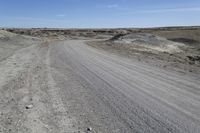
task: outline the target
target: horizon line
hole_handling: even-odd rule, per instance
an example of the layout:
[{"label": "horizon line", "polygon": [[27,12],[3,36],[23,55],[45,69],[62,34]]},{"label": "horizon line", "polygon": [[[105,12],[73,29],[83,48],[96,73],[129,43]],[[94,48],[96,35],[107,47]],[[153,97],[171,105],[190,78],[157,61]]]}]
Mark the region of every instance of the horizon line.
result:
[{"label": "horizon line", "polygon": [[68,27],[70,28],[64,27],[1,27],[0,25],[0,29],[146,29],[161,28],[200,28],[200,25],[181,25],[179,26],[176,25],[172,26],[153,26],[137,27],[110,27],[112,28],[106,27],[99,28],[97,27],[79,27],[81,28],[77,27],[79,28],[71,27],[72,28]]}]

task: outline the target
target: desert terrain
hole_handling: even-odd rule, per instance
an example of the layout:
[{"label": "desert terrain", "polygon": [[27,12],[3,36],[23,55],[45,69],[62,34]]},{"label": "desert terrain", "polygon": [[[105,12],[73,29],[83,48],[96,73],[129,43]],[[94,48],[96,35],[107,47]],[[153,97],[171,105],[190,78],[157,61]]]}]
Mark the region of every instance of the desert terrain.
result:
[{"label": "desert terrain", "polygon": [[161,28],[99,29],[50,29],[46,28],[40,29],[26,29],[4,28],[0,29],[0,133],[200,133],[200,27],[167,27]]}]

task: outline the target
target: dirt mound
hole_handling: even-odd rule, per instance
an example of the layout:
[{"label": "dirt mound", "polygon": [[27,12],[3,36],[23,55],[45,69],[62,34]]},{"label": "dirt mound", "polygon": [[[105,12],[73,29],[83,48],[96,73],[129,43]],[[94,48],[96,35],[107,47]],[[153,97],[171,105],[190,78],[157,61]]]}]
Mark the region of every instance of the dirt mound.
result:
[{"label": "dirt mound", "polygon": [[38,38],[34,37],[33,37],[22,35],[17,34],[2,30],[0,30],[0,43],[5,42],[13,41],[13,43],[17,45],[22,44],[22,42],[24,42],[28,43],[27,46],[29,43],[28,42],[32,40],[33,41],[40,40]]},{"label": "dirt mound", "polygon": [[200,44],[200,42],[196,40],[188,38],[171,38],[173,39],[168,39],[175,42],[179,42],[189,45],[196,45]]},{"label": "dirt mound", "polygon": [[13,37],[17,35],[16,34],[2,30],[0,30],[0,40],[8,40],[8,39]]},{"label": "dirt mound", "polygon": [[0,61],[7,58],[8,57],[14,53],[14,51],[21,49],[40,42],[40,40],[38,38],[32,37],[21,35],[16,34],[2,30],[0,30]]},{"label": "dirt mound", "polygon": [[148,33],[135,33],[131,34],[127,34],[123,35],[124,34],[120,34],[116,36],[115,36],[109,40],[116,44],[116,43],[120,43],[121,45],[121,47],[127,47],[131,49],[132,48],[138,48],[138,51],[141,47],[144,50],[153,50],[163,52],[173,53],[176,52],[181,52],[181,50],[182,49],[178,48],[185,45],[183,43],[179,43],[168,40],[165,38]]}]

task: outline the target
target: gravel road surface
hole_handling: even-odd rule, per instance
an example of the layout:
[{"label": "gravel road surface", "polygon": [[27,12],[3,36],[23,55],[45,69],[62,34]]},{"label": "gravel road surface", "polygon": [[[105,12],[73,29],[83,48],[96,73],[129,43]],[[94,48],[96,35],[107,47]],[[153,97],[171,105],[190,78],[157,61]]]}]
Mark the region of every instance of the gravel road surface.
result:
[{"label": "gravel road surface", "polygon": [[127,133],[136,132],[151,133],[160,132],[171,132],[175,133],[184,132],[196,133],[200,132],[200,81],[199,77],[183,75],[162,70],[138,62],[134,62],[90,47],[86,45],[81,41],[66,41],[56,45],[51,45],[50,51],[51,67],[57,72],[52,76],[63,93],[63,101],[72,106],[69,107],[70,113],[73,113],[75,118],[79,119],[87,127],[91,127],[95,130],[92,132],[129,132]]},{"label": "gravel road surface", "polygon": [[[0,132],[35,132],[39,133],[50,132],[54,133],[56,132],[69,133],[73,132],[112,133],[200,133],[200,75],[190,75],[167,71],[141,62],[132,60],[88,46],[81,40],[70,40],[60,42],[53,42],[39,46],[32,46],[22,50],[0,64],[0,69],[4,78],[1,77],[1,85]],[[9,76],[10,74],[15,75],[13,80]],[[13,63],[19,67],[13,67]],[[21,63],[26,61],[30,63]],[[6,68],[10,68],[9,72]]]}]

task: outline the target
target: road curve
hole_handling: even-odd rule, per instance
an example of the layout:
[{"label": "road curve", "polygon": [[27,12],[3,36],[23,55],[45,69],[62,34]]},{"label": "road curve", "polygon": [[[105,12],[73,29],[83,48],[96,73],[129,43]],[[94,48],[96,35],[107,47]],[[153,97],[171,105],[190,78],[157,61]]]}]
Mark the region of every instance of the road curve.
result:
[{"label": "road curve", "polygon": [[138,61],[134,61],[96,49],[84,44],[84,41],[78,41],[72,40],[70,41],[65,41],[50,45],[49,54],[48,52],[52,78],[55,80],[56,86],[60,88],[60,92],[59,95],[62,100],[65,107],[70,115],[76,119],[75,125],[82,129],[92,128],[92,132],[113,133],[131,133],[135,132],[140,133],[200,133],[200,81],[199,77],[186,75],[172,72],[164,70],[142,63]]}]

